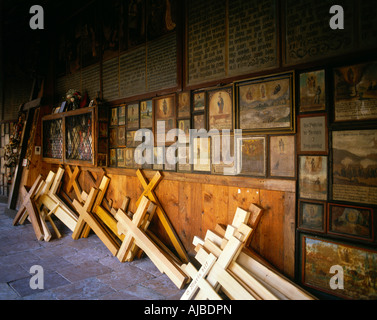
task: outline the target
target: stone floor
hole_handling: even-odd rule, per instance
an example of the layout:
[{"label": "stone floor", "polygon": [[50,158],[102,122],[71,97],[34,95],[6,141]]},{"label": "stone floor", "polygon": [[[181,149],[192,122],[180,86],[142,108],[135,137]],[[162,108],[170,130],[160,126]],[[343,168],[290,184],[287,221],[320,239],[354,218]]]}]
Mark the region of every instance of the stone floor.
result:
[{"label": "stone floor", "polygon": [[[121,263],[109,251],[96,235],[92,234],[86,239],[72,240],[71,231],[57,220],[57,225],[62,235],[61,239],[54,238],[49,242],[37,241],[31,224],[27,222],[23,225],[13,227],[12,222],[15,212],[8,209],[6,204],[0,202],[0,300],[179,300],[184,291],[177,288],[166,275],[160,273],[148,257],[128,263]],[[35,265],[43,267],[44,283],[44,290],[39,289],[33,290],[30,285],[31,279],[35,273],[29,269]]]}]

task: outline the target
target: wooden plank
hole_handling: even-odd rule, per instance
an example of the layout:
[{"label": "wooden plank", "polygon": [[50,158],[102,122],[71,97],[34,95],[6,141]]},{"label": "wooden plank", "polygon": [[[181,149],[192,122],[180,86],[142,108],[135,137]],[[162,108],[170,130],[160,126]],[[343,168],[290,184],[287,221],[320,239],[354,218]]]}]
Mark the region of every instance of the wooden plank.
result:
[{"label": "wooden plank", "polygon": [[67,174],[68,172],[69,179],[68,183],[65,186],[65,190],[68,195],[73,189],[74,189],[76,197],[80,203],[83,203],[83,200],[81,196],[82,192],[81,188],[77,180],[81,172],[79,167],[77,165],[75,168],[73,172],[72,171],[69,165],[66,165],[65,167]]},{"label": "wooden plank", "polygon": [[141,248],[148,256],[156,266],[159,270],[166,274],[179,289],[182,289],[186,283],[188,279],[185,273],[173,262],[147,237],[145,233],[136,226],[132,221],[122,210],[118,210],[117,214],[115,216],[121,226],[120,228],[124,227],[133,236],[137,246]]}]

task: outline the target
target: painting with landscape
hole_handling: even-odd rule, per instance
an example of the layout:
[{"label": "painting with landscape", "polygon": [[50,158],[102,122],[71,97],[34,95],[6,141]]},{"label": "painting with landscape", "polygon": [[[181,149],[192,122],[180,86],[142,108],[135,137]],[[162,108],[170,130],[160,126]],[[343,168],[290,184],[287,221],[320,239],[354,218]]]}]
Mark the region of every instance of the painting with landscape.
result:
[{"label": "painting with landscape", "polygon": [[336,200],[372,204],[377,204],[377,130],[354,130],[350,131],[333,131],[333,167],[332,171],[333,187],[333,199]]},{"label": "painting with landscape", "polygon": [[[302,282],[306,285],[316,289],[348,299],[361,300],[377,300],[377,252],[336,242],[318,238],[313,238],[302,235]],[[344,274],[344,289],[338,289],[332,290],[330,286],[330,281],[334,274],[329,271],[334,266],[342,266]]]}]

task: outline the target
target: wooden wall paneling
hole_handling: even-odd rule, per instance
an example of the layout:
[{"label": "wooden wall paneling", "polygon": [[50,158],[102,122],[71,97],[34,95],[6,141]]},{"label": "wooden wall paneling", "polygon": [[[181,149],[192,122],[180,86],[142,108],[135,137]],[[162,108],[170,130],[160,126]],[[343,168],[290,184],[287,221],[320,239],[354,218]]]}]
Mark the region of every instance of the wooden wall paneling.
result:
[{"label": "wooden wall paneling", "polygon": [[202,184],[202,204],[203,208],[202,227],[204,230],[213,229],[216,224],[228,224],[228,216],[229,188],[225,186],[217,186],[206,184]]},{"label": "wooden wall paneling", "polygon": [[229,187],[229,196],[228,217],[227,224],[231,224],[232,221],[237,208],[241,208],[248,211],[251,204],[255,204],[260,205],[260,194],[259,189],[247,188]]},{"label": "wooden wall paneling", "polygon": [[183,244],[188,252],[189,256],[194,254],[194,248],[192,245],[192,241],[194,237],[198,235],[203,238],[206,230],[202,226],[202,216],[203,208],[201,200],[202,196],[202,184],[198,183],[191,183],[179,182],[179,197],[178,218],[177,228],[176,230],[180,237]]}]

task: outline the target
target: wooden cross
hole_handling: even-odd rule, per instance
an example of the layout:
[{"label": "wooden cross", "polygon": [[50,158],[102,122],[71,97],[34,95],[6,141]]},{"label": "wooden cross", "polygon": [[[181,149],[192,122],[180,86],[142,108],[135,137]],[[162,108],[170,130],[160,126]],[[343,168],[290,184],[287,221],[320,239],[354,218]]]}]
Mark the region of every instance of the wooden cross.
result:
[{"label": "wooden cross", "polygon": [[[186,251],[169,220],[163,208],[155,194],[154,191],[160,181],[161,181],[162,177],[161,173],[157,172],[149,184],[140,169],[136,173],[138,178],[144,189],[144,190],[137,202],[136,205],[139,205],[143,197],[147,197],[151,201],[156,204],[156,213],[174,247],[178,254],[182,263],[188,263],[189,259]],[[171,253],[168,254],[172,255]]]},{"label": "wooden cross", "polygon": [[40,195],[39,199],[39,203],[44,205],[48,211],[52,213],[68,227],[72,231],[74,231],[77,223],[78,218],[76,213],[67,206],[60,198],[57,193],[63,177],[64,173],[64,169],[59,168],[53,180],[48,183],[46,183],[43,194]]},{"label": "wooden cross", "polygon": [[77,165],[75,168],[73,172],[72,171],[69,165],[66,165],[65,167],[69,177],[69,181],[64,188],[66,193],[68,194],[74,189],[76,197],[80,203],[83,203],[83,200],[81,196],[82,194],[82,190],[77,180],[81,172],[79,167]]},{"label": "wooden cross", "polygon": [[31,188],[28,193],[24,185],[23,189],[26,195],[25,196],[21,206],[15,217],[13,221],[13,225],[15,226],[19,223],[21,219],[26,219],[26,213],[29,217],[35,233],[36,237],[40,242],[44,237],[43,229],[40,218],[36,207],[34,201],[34,199],[42,182],[42,177],[40,174]]},{"label": "wooden cross", "polygon": [[80,204],[76,199],[72,202],[75,208],[79,214],[79,218],[75,229],[71,237],[76,240],[80,237],[86,224],[91,228],[94,232],[106,246],[115,257],[119,249],[119,245],[114,236],[110,233],[99,219],[91,212],[92,208],[96,201],[97,196],[99,192],[99,189],[92,188],[84,205]]},{"label": "wooden cross", "polygon": [[[146,235],[144,231],[139,228],[120,208],[115,217],[118,222],[118,230],[128,236],[132,237],[138,247],[142,249],[148,256],[160,271],[168,276],[179,289],[182,289],[187,282],[188,278],[184,272],[167,256],[165,252],[161,249]],[[150,200],[143,197],[140,201],[143,212],[149,206]]]}]

